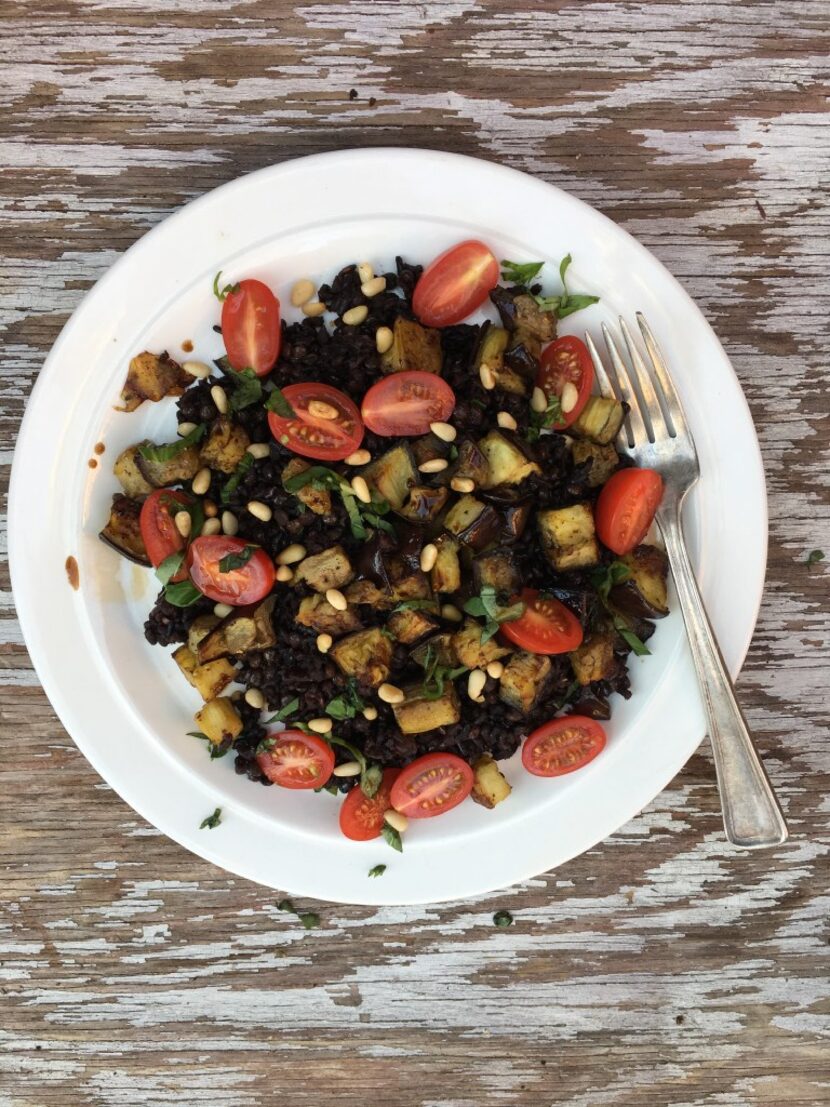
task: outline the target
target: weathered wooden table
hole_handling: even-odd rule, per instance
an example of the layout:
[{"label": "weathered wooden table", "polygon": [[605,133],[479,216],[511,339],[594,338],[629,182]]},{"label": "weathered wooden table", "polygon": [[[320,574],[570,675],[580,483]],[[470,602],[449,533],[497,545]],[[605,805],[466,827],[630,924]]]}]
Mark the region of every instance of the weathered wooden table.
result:
[{"label": "weathered wooden table", "polygon": [[[2,19],[2,473],[5,480],[24,402],[46,352],[85,291],[136,238],[186,201],[248,170],[307,153],[356,145],[420,145],[494,158],[562,185],[619,221],[664,260],[706,311],[732,358],[755,416],[766,463],[771,512],[768,586],[757,632],[739,687],[789,819],[793,840],[775,853],[741,854],[724,844],[709,752],[704,746],[668,790],[602,847],[519,889],[452,906],[378,910],[320,906],[320,928],[307,931],[275,907],[279,896],[226,875],[159,836],[106,788],[65,735],[37,684],[14,619],[6,564],[1,564],[0,681],[3,751],[0,760],[0,1102],[6,1107],[58,1105],[379,1104],[398,1107],[724,1105],[830,1103],[827,970],[828,562],[806,565],[808,550],[830,547],[828,528],[828,117],[825,110],[830,14],[825,0],[694,3],[468,0],[285,4],[252,0],[4,0]],[[492,926],[497,907],[514,912],[511,929]]]}]

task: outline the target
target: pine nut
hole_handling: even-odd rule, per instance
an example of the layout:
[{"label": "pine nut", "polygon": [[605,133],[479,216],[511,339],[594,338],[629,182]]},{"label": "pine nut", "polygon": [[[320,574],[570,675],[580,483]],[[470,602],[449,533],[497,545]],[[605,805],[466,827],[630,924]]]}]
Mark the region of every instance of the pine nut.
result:
[{"label": "pine nut", "polygon": [[308,411],[313,417],[329,421],[337,418],[338,412],[334,406],[324,401],[314,400],[310,400],[308,404]]},{"label": "pine nut", "polygon": [[441,608],[441,616],[446,620],[456,622],[461,622],[463,619],[463,615],[459,608],[452,604],[443,604]]},{"label": "pine nut", "polygon": [[396,704],[402,702],[405,698],[405,693],[399,688],[389,683],[382,683],[378,689],[378,697],[384,702],[390,704]]},{"label": "pine nut", "polygon": [[377,351],[381,354],[386,353],[392,346],[394,339],[394,335],[392,330],[386,326],[382,326],[377,329],[375,338]]},{"label": "pine nut", "polygon": [[537,413],[542,413],[546,411],[548,404],[547,398],[545,392],[537,386],[533,390],[530,403],[532,410]]},{"label": "pine nut", "polygon": [[317,636],[316,645],[318,651],[324,654],[328,652],[333,644],[333,639],[331,635],[327,633],[322,633]]},{"label": "pine nut", "polygon": [[192,490],[195,495],[204,495],[208,491],[211,481],[211,472],[208,467],[204,467],[197,472],[192,481]]},{"label": "pine nut", "polygon": [[218,506],[212,501],[207,499],[203,501],[203,509],[204,513],[207,518],[214,518],[218,516]]},{"label": "pine nut", "polygon": [[247,503],[246,508],[248,512],[256,518],[263,522],[270,522],[273,513],[271,507],[260,501],[252,500]]},{"label": "pine nut", "polygon": [[280,565],[290,565],[301,561],[307,556],[307,550],[302,544],[294,543],[285,548],[276,556],[275,561]]},{"label": "pine nut", "polygon": [[378,715],[377,709],[373,705],[369,705],[363,709],[363,715],[366,720],[373,721],[377,719]]},{"label": "pine nut", "polygon": [[295,282],[291,292],[290,299],[293,306],[297,307],[301,307],[311,300],[315,292],[314,283],[306,277]]},{"label": "pine nut", "polygon": [[186,538],[190,536],[192,525],[192,520],[190,514],[186,511],[178,511],[174,517],[174,523],[178,532],[182,537]]},{"label": "pine nut", "polygon": [[429,572],[434,566],[436,562],[438,554],[437,545],[430,543],[423,547],[420,554],[420,567],[423,572]]},{"label": "pine nut", "polygon": [[265,698],[263,692],[256,688],[251,688],[246,691],[244,698],[246,703],[252,707],[261,710],[265,707]]},{"label": "pine nut", "polygon": [[514,417],[507,411],[500,411],[497,415],[497,423],[500,428],[515,431],[517,428],[517,423]]},{"label": "pine nut", "polygon": [[332,771],[332,775],[339,778],[348,778],[360,775],[362,770],[358,761],[349,761],[335,767]]},{"label": "pine nut", "polygon": [[358,450],[349,455],[345,460],[345,464],[352,466],[361,466],[367,464],[371,459],[371,455],[369,451],[365,449],[358,449]]},{"label": "pine nut", "polygon": [[374,269],[371,263],[365,261],[357,264],[357,273],[360,281],[363,283],[367,282],[374,277]]},{"label": "pine nut", "polygon": [[323,315],[327,309],[325,304],[320,301],[312,301],[303,305],[301,309],[304,315],[311,318]]},{"label": "pine nut", "polygon": [[177,426],[177,433],[179,437],[185,437],[193,432],[196,428],[197,424],[190,422],[183,422]]},{"label": "pine nut", "polygon": [[384,822],[400,834],[404,833],[408,827],[408,817],[391,808],[384,813]]},{"label": "pine nut", "polygon": [[220,414],[226,414],[228,410],[228,399],[225,390],[219,385],[215,385],[211,387],[210,393],[216,407]]},{"label": "pine nut", "polygon": [[486,683],[487,675],[482,669],[473,669],[468,676],[467,691],[469,698],[475,702],[479,703],[483,702],[482,692]]},{"label": "pine nut", "polygon": [[225,535],[232,536],[237,534],[239,525],[237,517],[231,511],[227,510],[222,513],[221,518],[222,530]]},{"label": "pine nut", "polygon": [[187,360],[182,365],[182,369],[192,377],[203,379],[209,377],[212,372],[211,368],[206,364],[202,362],[194,360]]},{"label": "pine nut", "polygon": [[493,680],[499,680],[502,676],[504,672],[504,664],[500,661],[496,660],[489,663],[486,668],[487,673]]},{"label": "pine nut", "polygon": [[456,428],[450,424],[445,422],[433,422],[429,424],[432,433],[442,440],[449,443],[454,441],[457,436]]},{"label": "pine nut", "polygon": [[307,725],[310,729],[319,734],[324,734],[328,733],[332,730],[333,724],[332,719],[325,717],[321,717],[310,720]]},{"label": "pine nut", "polygon": [[426,461],[418,466],[420,472],[430,474],[440,472],[448,467],[448,460],[441,458],[434,458]]},{"label": "pine nut", "polygon": [[359,500],[366,504],[370,504],[372,500],[370,489],[364,477],[358,475],[353,478],[351,482],[351,487]]},{"label": "pine nut", "polygon": [[224,618],[230,614],[233,610],[232,606],[222,603],[218,603],[213,607],[214,615],[219,618]]},{"label": "pine nut", "polygon": [[280,566],[276,569],[275,576],[276,580],[281,583],[288,583],[294,578],[294,572],[289,566]]},{"label": "pine nut", "polygon": [[348,608],[348,602],[344,594],[339,589],[331,588],[325,592],[326,599],[331,606],[337,610],[344,611]]},{"label": "pine nut", "polygon": [[252,443],[247,448],[246,452],[252,456],[255,459],[259,460],[264,459],[270,456],[270,446],[266,443]]},{"label": "pine nut", "polygon": [[496,379],[492,370],[487,365],[481,365],[479,372],[480,380],[483,387],[487,390],[493,390],[496,385]]},{"label": "pine nut", "polygon": [[364,322],[368,315],[368,307],[365,305],[359,305],[347,310],[342,314],[341,319],[344,325],[351,326],[359,325]]},{"label": "pine nut", "polygon": [[475,483],[473,479],[464,477],[453,477],[450,483],[452,490],[461,493],[472,493],[475,489]]},{"label": "pine nut", "polygon": [[575,407],[578,400],[578,392],[576,387],[571,381],[567,381],[564,385],[560,399],[561,410],[565,414],[571,412]]},{"label": "pine nut", "polygon": [[361,284],[361,291],[364,296],[371,298],[386,290],[386,278],[382,276],[376,276],[366,281]]},{"label": "pine nut", "polygon": [[206,536],[219,534],[221,531],[221,524],[219,519],[215,517],[206,518],[201,530],[201,535]]}]

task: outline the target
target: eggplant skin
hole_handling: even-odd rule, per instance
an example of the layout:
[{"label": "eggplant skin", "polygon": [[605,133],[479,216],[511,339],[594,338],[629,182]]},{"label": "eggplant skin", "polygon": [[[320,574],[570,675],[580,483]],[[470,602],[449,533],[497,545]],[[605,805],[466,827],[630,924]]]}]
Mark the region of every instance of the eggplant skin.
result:
[{"label": "eggplant skin", "polygon": [[149,567],[150,563],[140,531],[140,521],[141,504],[122,493],[116,493],[113,497],[109,520],[98,536],[106,543],[128,559],[140,565]]},{"label": "eggplant skin", "polygon": [[128,412],[134,411],[146,400],[156,402],[167,396],[180,396],[193,381],[193,377],[189,374],[165,352],[158,355],[145,351],[131,359],[126,380],[121,393],[122,407],[116,410]]},{"label": "eggplant skin", "polygon": [[621,559],[630,571],[630,577],[613,588],[609,595],[610,602],[620,613],[646,619],[659,619],[669,614],[667,591],[668,563],[665,552],[657,547],[643,544]]}]

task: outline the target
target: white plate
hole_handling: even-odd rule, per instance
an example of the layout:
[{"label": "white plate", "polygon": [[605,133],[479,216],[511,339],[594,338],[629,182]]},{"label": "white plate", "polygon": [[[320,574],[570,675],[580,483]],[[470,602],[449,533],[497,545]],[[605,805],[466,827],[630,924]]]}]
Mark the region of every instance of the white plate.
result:
[{"label": "white plate", "polygon": [[[730,670],[736,675],[748,646],[760,601],[766,554],[766,494],[757,442],[741,388],[718,341],[683,289],[645,249],[602,215],[558,189],[510,169],[454,155],[414,150],[374,149],[320,155],[273,167],[230,183],[176,213],[129,250],[84,299],[50,353],[30,401],[15,454],[10,500],[12,580],[24,634],[40,679],[64,725],[95,768],[140,814],[190,850],[237,874],[297,894],[368,904],[429,902],[484,893],[552,868],[597,843],[644,807],[682,767],[705,733],[702,713],[678,611],[658,625],[651,658],[631,659],[633,695],[627,703],[615,696],[607,750],[584,771],[554,781],[531,777],[515,761],[505,769],[515,788],[510,800],[491,812],[470,802],[445,817],[412,825],[401,856],[381,842],[352,844],[338,834],[336,798],[255,786],[234,774],[230,758],[210,762],[201,743],[187,736],[198,701],[164,650],[146,645],[141,628],[155,593],[153,574],[126,563],[96,538],[116,486],[110,464],[122,447],[145,436],[174,436],[173,401],[145,406],[132,416],[113,412],[130,356],[146,348],[182,355],[181,342],[193,340],[195,356],[206,360],[222,352],[211,285],[218,268],[228,280],[253,275],[268,281],[286,305],[291,284],[299,276],[330,277],[345,262],[367,258],[387,268],[397,253],[423,263],[461,237],[481,237],[503,258],[552,260],[573,251],[572,288],[599,293],[601,304],[565,321],[563,331],[597,330],[601,321],[643,310],[669,359],[695,434],[703,475],[686,515],[694,561]],[[63,564],[70,553],[79,560],[81,588],[71,590]],[[220,828],[200,831],[198,823],[218,805],[224,810]],[[97,470],[86,465],[99,439],[108,448]],[[380,861],[389,865],[382,879],[368,879],[367,871]],[[555,287],[555,263],[546,278]]]}]

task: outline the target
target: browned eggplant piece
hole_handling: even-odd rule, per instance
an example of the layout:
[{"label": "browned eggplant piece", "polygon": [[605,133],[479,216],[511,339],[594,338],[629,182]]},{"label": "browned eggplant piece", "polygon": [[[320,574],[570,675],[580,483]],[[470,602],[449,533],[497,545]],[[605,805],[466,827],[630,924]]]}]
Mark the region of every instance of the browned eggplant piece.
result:
[{"label": "browned eggplant piece", "polygon": [[344,593],[350,605],[367,605],[380,608],[389,607],[393,602],[389,593],[381,589],[374,581],[366,580],[356,580],[347,586]]},{"label": "browned eggplant piece", "polygon": [[484,754],[473,764],[474,778],[474,785],[471,794],[472,800],[488,809],[492,809],[510,795],[512,788],[494,760],[489,754]]},{"label": "browned eggplant piece", "polygon": [[628,568],[631,575],[627,580],[617,585],[611,590],[609,598],[614,607],[623,614],[636,616],[646,619],[657,619],[665,617],[669,613],[667,593],[668,563],[664,551],[652,545],[643,544],[620,559]]},{"label": "browned eggplant piece", "polygon": [[509,706],[525,714],[530,713],[540,702],[549,689],[553,668],[549,657],[521,651],[513,656],[506,665],[500,681],[499,698]]},{"label": "browned eggplant piece", "polygon": [[599,602],[599,598],[593,589],[576,587],[568,588],[553,584],[546,584],[544,591],[557,599],[572,611],[577,617],[582,625],[586,626],[592,623],[596,614]]},{"label": "browned eggplant piece", "polygon": [[276,599],[272,594],[258,604],[237,608],[204,637],[198,645],[198,659],[200,664],[227,656],[240,656],[250,651],[267,649],[277,645],[277,638],[272,621],[272,614]]},{"label": "browned eggplant piece", "polygon": [[552,341],[556,336],[557,319],[554,312],[543,310],[531,294],[518,287],[506,288],[498,286],[490,294],[490,299],[497,308],[504,327],[510,331],[523,330],[544,343]]},{"label": "browned eggplant piece", "polygon": [[393,332],[393,344],[381,360],[382,370],[387,373],[416,370],[440,374],[442,366],[441,340],[439,331],[425,327],[418,323],[399,316],[394,323]]},{"label": "browned eggplant piece", "polygon": [[488,468],[486,481],[481,483],[482,488],[491,489],[501,485],[517,485],[532,474],[541,475],[541,469],[533,453],[525,442],[510,432],[502,430],[492,430],[478,444],[480,449],[486,460]]},{"label": "browned eggplant piece", "polygon": [[501,525],[498,514],[492,505],[486,504],[472,496],[465,494],[452,506],[445,519],[445,528],[462,543],[476,550],[483,549],[497,538]]},{"label": "browned eggplant piece", "polygon": [[223,416],[213,422],[209,435],[201,447],[200,456],[201,464],[228,474],[233,473],[243,459],[250,444],[249,436],[242,427],[232,422],[229,418]]},{"label": "browned eggplant piece", "polygon": [[199,664],[197,655],[186,645],[181,645],[172,655],[174,660],[187,680],[199,693],[206,702],[217,697],[236,677],[236,670],[233,664],[224,657],[204,664]]},{"label": "browned eggplant piece", "polygon": [[150,444],[149,442],[133,445],[123,450],[114,463],[113,471],[127,496],[134,498],[144,498],[153,491],[155,486],[146,479],[138,465],[139,453],[138,454],[139,445]]},{"label": "browned eggplant piece", "polygon": [[136,410],[145,400],[156,402],[167,396],[180,396],[195,379],[189,374],[165,352],[159,355],[145,351],[131,359],[126,380],[121,393],[122,407],[117,410],[128,412]]},{"label": "browned eggplant piece", "polygon": [[443,509],[449,497],[448,488],[439,486],[434,488],[421,486],[411,488],[408,501],[398,512],[401,517],[414,524],[424,525],[434,521]]},{"label": "browned eggplant piece", "polygon": [[337,545],[303,559],[296,568],[292,584],[306,584],[317,592],[324,593],[333,588],[340,588],[350,582],[354,577],[354,571],[348,556],[342,546]]},{"label": "browned eggplant piece", "polygon": [[530,386],[530,392],[538,373],[541,348],[541,342],[527,331],[517,330],[511,337],[511,342],[504,356],[504,366],[511,370]]},{"label": "browned eggplant piece", "polygon": [[475,359],[478,372],[483,368],[488,368],[495,378],[497,388],[517,395],[528,396],[532,389],[532,383],[538,367],[535,362],[532,369],[528,368],[528,361],[520,356],[511,356],[510,350],[514,343],[515,336],[505,328],[485,323],[482,329],[481,337]]},{"label": "browned eggplant piece", "polygon": [[594,488],[602,486],[619,466],[620,458],[613,444],[600,445],[589,440],[577,438],[573,440],[571,447],[572,456],[575,466],[586,465],[587,475],[587,487]]},{"label": "browned eggplant piece", "polygon": [[200,457],[198,448],[194,446],[187,447],[168,460],[164,461],[153,461],[142,456],[140,445],[135,455],[135,460],[138,468],[147,482],[155,487],[162,487],[184,482],[191,480],[201,467]]},{"label": "browned eggplant piece", "polygon": [[[332,507],[331,492],[327,489],[320,489],[314,488],[311,482],[293,493],[299,501],[307,506],[313,514],[326,515],[331,513]],[[281,478],[283,485],[288,480],[296,476],[310,468],[310,463],[296,457],[291,459],[282,471]]]},{"label": "browned eggplant piece", "polygon": [[344,674],[355,678],[360,684],[375,688],[388,679],[393,653],[393,643],[385,636],[380,628],[374,627],[367,630],[348,635],[333,646],[330,655]]},{"label": "browned eggplant piece", "polygon": [[570,434],[588,438],[600,445],[606,445],[612,442],[619,431],[625,416],[625,409],[621,403],[611,397],[591,396],[577,419],[568,430]]},{"label": "browned eggplant piece", "polygon": [[400,642],[406,645],[412,645],[438,628],[438,622],[425,610],[405,609],[391,613],[386,625],[387,630]]},{"label": "browned eggplant piece", "polygon": [[127,496],[117,492],[113,497],[109,519],[99,536],[102,540],[130,560],[140,565],[149,566],[150,564],[141,534],[139,523],[141,504]]},{"label": "browned eggplant piece", "polygon": [[501,534],[502,540],[509,543],[517,541],[521,538],[529,521],[532,509],[531,501],[526,500],[505,507],[502,512],[504,523]]},{"label": "browned eggplant piece", "polygon": [[396,603],[411,599],[432,599],[432,592],[428,577],[421,570],[409,571],[394,579],[391,585],[390,597]]},{"label": "browned eggplant piece", "polygon": [[487,486],[489,479],[489,463],[476,442],[466,439],[458,444],[458,456],[454,464],[448,468],[442,476],[443,480],[448,483],[455,477],[467,478],[473,480],[477,488]]},{"label": "browned eggplant piece", "polygon": [[426,669],[428,660],[433,658],[442,666],[453,668],[459,664],[452,642],[453,633],[445,632],[434,636],[416,646],[412,651],[410,655],[413,661],[422,667]]},{"label": "browned eggplant piece", "polygon": [[478,555],[473,562],[473,575],[476,592],[480,592],[484,586],[494,587],[497,593],[509,596],[517,592],[521,585],[520,575],[512,553],[509,549],[498,548]]},{"label": "browned eggplant piece", "polygon": [[452,646],[460,664],[472,669],[477,668],[486,668],[487,664],[506,656],[512,652],[510,648],[503,647],[496,638],[491,638],[483,644],[481,641],[483,625],[472,619],[467,619],[463,627],[452,635]]},{"label": "browned eggplant piece", "polygon": [[227,697],[217,697],[208,701],[199,712],[195,713],[194,720],[199,729],[209,740],[213,745],[219,745],[229,740],[235,739],[243,731],[243,722],[231,699]]},{"label": "browned eggplant piece", "polygon": [[356,609],[351,602],[344,611],[335,608],[321,595],[316,593],[302,599],[295,621],[299,625],[312,628],[319,633],[328,633],[335,638],[361,629],[363,625]]},{"label": "browned eggplant piece", "polygon": [[588,717],[600,721],[605,721],[611,718],[610,704],[607,697],[596,690],[589,687],[582,690],[579,699],[569,706],[569,713]]},{"label": "browned eggplant piece", "polygon": [[618,663],[614,653],[615,633],[611,630],[602,630],[588,636],[579,648],[569,654],[574,674],[579,684],[584,687],[596,681],[611,679],[616,673]]},{"label": "browned eggplant piece", "polygon": [[407,445],[399,445],[384,454],[360,471],[370,488],[389,503],[393,510],[399,510],[405,503],[410,490],[417,483],[418,475],[411,452]]},{"label": "browned eggplant piece", "polygon": [[408,444],[416,466],[420,466],[425,461],[439,457],[446,457],[450,452],[452,443],[444,441],[431,432],[421,437],[410,440]]},{"label": "browned eggplant piece", "polygon": [[600,557],[599,547],[596,541],[593,513],[590,503],[585,502],[558,509],[550,509],[538,512],[537,519],[542,547],[551,565],[558,571],[583,568],[599,564]]},{"label": "browned eggplant piece", "polygon": [[461,717],[461,710],[454,685],[450,681],[439,699],[428,699],[423,697],[421,687],[416,686],[406,690],[406,697],[401,703],[392,705],[396,722],[402,733],[407,735],[425,733],[438,728],[457,724]]},{"label": "browned eggplant piece", "polygon": [[436,560],[430,574],[432,590],[436,593],[453,593],[461,590],[461,570],[459,556],[459,542],[453,537],[445,533],[437,538],[435,542],[438,552]]}]

